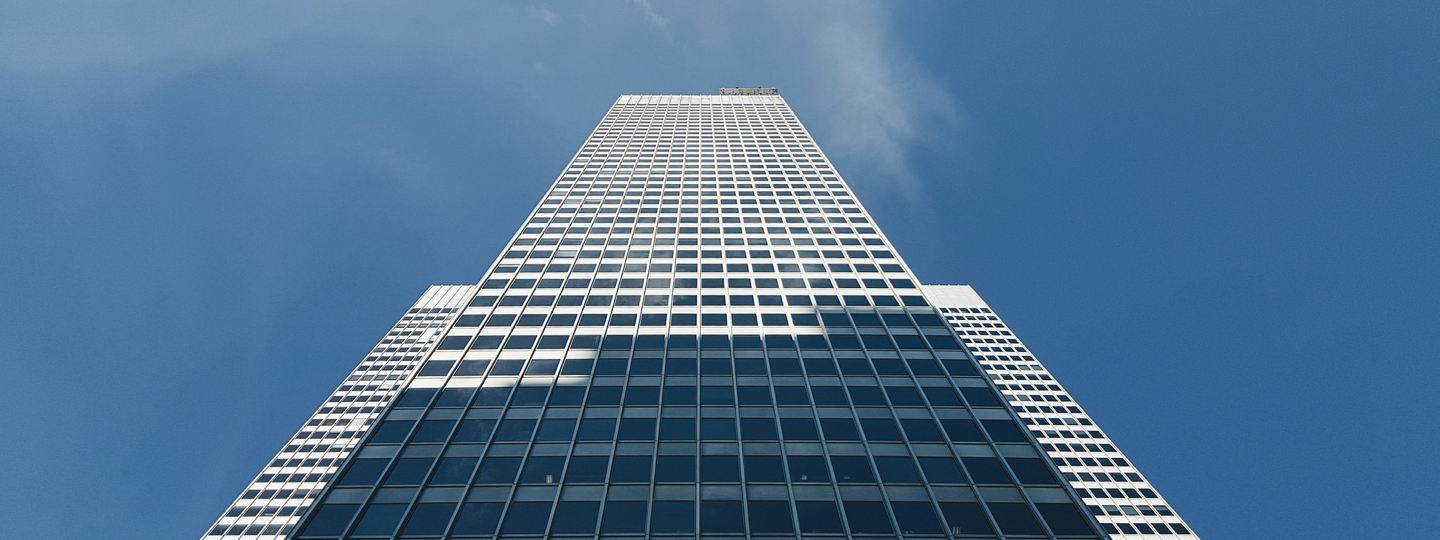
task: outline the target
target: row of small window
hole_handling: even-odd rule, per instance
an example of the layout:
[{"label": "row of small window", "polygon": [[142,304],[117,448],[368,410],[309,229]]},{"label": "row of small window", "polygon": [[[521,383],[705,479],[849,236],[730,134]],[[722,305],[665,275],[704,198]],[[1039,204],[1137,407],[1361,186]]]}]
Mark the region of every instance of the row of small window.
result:
[{"label": "row of small window", "polygon": [[[827,271],[835,273],[904,273],[903,267],[898,264],[857,264],[853,265],[841,263],[823,264],[781,264],[711,263],[703,264],[683,263],[679,264],[661,263],[652,264],[640,263],[569,264],[563,263],[528,263],[523,265],[502,265],[496,267],[495,273],[536,273],[540,272],[567,273],[573,271],[578,274],[627,272],[632,273],[695,273],[699,272],[708,273],[775,273],[823,273]],[[678,284],[694,278],[676,278],[677,288],[686,288]],[[795,288],[803,288],[804,281]],[[689,287],[698,287],[698,283]]]},{"label": "row of small window", "polygon": [[[767,326],[790,326],[793,319],[793,326],[820,326],[823,320],[825,327],[844,330],[852,327],[905,329],[945,327],[932,312],[910,312],[909,317],[903,312],[876,312],[852,310],[792,314],[776,313],[758,314],[728,313],[700,313],[700,324],[708,326],[754,326],[762,322]],[[606,326],[608,320],[610,325],[623,326],[635,326],[635,321],[629,318],[615,323],[615,317],[637,314],[612,314],[608,319],[606,314],[571,314],[558,313],[547,316],[542,314],[497,314],[488,317],[480,314],[463,315],[456,321],[456,327],[558,326]],[[520,305],[548,307],[557,303],[557,297],[540,295],[527,297],[518,295],[501,298],[494,296],[477,297],[470,302],[472,306],[493,306],[499,301],[503,307]],[[643,300],[637,295],[622,302],[616,299],[616,305],[630,306],[643,304],[647,306],[665,305],[663,300],[646,295]],[[675,313],[672,325],[696,325],[695,314]],[[784,305],[779,297],[769,298],[761,296],[761,305],[775,306]],[[726,305],[727,298],[717,294],[707,305]],[[564,300],[564,305],[581,305],[581,297],[574,296]],[[738,299],[739,305],[755,299]],[[685,315],[691,315],[686,319],[679,319]],[[596,304],[606,306],[610,303]]]},{"label": "row of small window", "polygon": [[[774,238],[760,236],[747,238],[735,237],[720,238],[716,237],[686,236],[675,238],[665,237],[653,238],[647,235],[632,238],[628,235],[605,236],[596,234],[582,240],[579,235],[565,236],[562,243],[560,235],[549,235],[539,238],[522,238],[515,241],[514,246],[529,246],[533,245],[548,246],[557,245],[576,246],[580,245],[597,246],[607,245],[612,246],[675,246],[719,245],[736,246],[748,245],[753,246],[775,245],[780,246],[834,246],[838,245],[853,246],[862,246],[862,239],[850,237],[835,238],[823,237],[818,238],[781,236]],[[738,236],[745,229],[754,229],[758,235],[766,234],[763,227],[692,227],[707,233],[720,234],[723,229],[733,229]],[[885,245],[881,238],[863,238],[864,245],[879,246]],[[780,235],[785,235],[784,227],[770,227]],[[802,235],[805,227],[796,227]],[[683,232],[690,227],[680,227]]]},{"label": "row of small window", "polygon": [[[594,217],[582,216],[573,217],[555,216],[536,216],[529,219],[528,224],[563,224],[616,223],[621,224],[730,223],[762,223],[762,217],[747,217],[685,216],[681,217],[671,216],[619,216],[615,217],[605,216]],[[846,218],[842,217],[791,217],[763,217],[763,223],[803,223],[822,224],[869,223],[868,219],[861,217]],[[648,232],[637,230],[636,232]],[[869,233],[875,233],[872,229]]]},{"label": "row of small window", "polygon": [[[924,297],[915,295],[903,295],[899,297],[882,295],[673,295],[606,295],[531,295],[527,289],[521,293],[502,296],[482,295],[471,300],[470,307],[490,307],[495,305],[504,306],[579,306],[604,307],[613,305],[622,306],[693,306],[697,305],[714,306],[758,306],[825,307],[924,307],[928,305]],[[925,317],[926,327],[945,328],[944,324],[932,325],[929,317]],[[505,280],[486,280],[486,286],[503,284]]]},{"label": "row of small window", "polygon": [[540,442],[613,442],[778,441],[809,441],[895,443],[946,443],[986,443],[986,433],[995,443],[1026,443],[1026,438],[1010,420],[981,420],[979,426],[970,419],[941,419],[938,429],[933,419],[919,418],[863,418],[857,419],[849,417],[825,417],[817,419],[808,418],[767,418],[721,418],[667,417],[663,418],[545,418],[473,419],[385,420],[376,427],[368,444],[468,443]]},{"label": "row of small window", "polygon": [[[1145,488],[1081,488],[1077,487],[1076,490],[1083,496],[1093,498],[1113,498],[1117,499],[1126,498],[1158,498],[1158,494],[1153,489]],[[1137,479],[1131,480],[1137,482],[1141,481],[1136,474]]]},{"label": "row of small window", "polygon": [[1001,404],[988,389],[975,387],[959,388],[959,396],[953,387],[926,386],[919,389],[909,386],[774,385],[700,385],[682,385],[668,384],[663,386],[634,384],[627,386],[557,385],[489,386],[478,388],[449,388],[438,392],[433,388],[410,388],[393,405],[397,408],[534,407],[624,406],[697,406],[808,406],[813,404],[822,407],[924,407],[928,404],[935,408],[1000,408]]},{"label": "row of small window", "polygon": [[[930,349],[957,351],[962,348],[950,335],[865,334],[861,335],[834,333],[825,335],[802,335],[794,336],[786,334],[754,335],[629,335],[511,335],[447,336],[436,350],[447,351],[465,350],[468,343],[470,350],[588,349],[629,350],[632,346],[637,350],[686,349],[755,349],[766,348],[772,350],[793,350],[797,347],[805,351],[842,350],[862,350],[884,351],[926,351]],[[629,326],[614,322],[613,318],[610,326]],[[937,368],[933,374],[942,375]],[[666,326],[662,323],[653,326]]]},{"label": "row of small window", "polygon": [[943,377],[979,377],[971,363],[963,358],[945,358],[940,360],[941,366],[937,366],[932,358],[885,359],[807,357],[803,359],[789,358],[702,358],[697,365],[694,358],[622,358],[610,357],[597,359],[571,358],[562,362],[552,359],[531,359],[528,364],[520,359],[483,360],[477,359],[459,361],[447,360],[434,360],[426,364],[419,376],[444,376],[454,368],[453,375],[467,377],[488,375],[513,377],[521,374],[543,376],[558,375],[632,375],[636,376],[663,375],[691,376],[695,375],[792,376],[888,376]]},{"label": "row of small window", "polygon": [[637,250],[564,249],[560,250],[537,250],[533,251],[515,250],[507,251],[502,258],[507,260],[524,259],[574,258],[581,259],[679,259],[797,259],[895,259],[894,253],[887,250],[775,250],[703,250]]},{"label": "row of small window", "polygon": [[877,456],[872,459],[856,455],[821,456],[817,455],[746,455],[742,458],[730,455],[701,455],[698,461],[691,455],[609,455],[541,456],[490,456],[482,463],[479,457],[425,457],[407,457],[392,461],[388,458],[357,458],[336,484],[341,487],[374,486],[511,485],[696,483],[807,484],[964,485],[1013,485],[1058,486],[1059,482],[1039,458],[1004,458],[1013,477],[996,457],[963,457],[964,472],[953,457],[941,456],[918,457],[919,471],[907,456]]},{"label": "row of small window", "polygon": [[[937,510],[930,502],[845,501],[838,505],[832,501],[794,501],[776,500],[706,500],[696,501],[647,501],[608,501],[602,506],[601,501],[540,501],[446,503],[419,503],[411,510],[407,504],[372,504],[361,514],[359,504],[327,504],[320,507],[298,538],[334,538],[350,530],[350,537],[390,537],[398,531],[401,538],[437,537],[448,532],[453,536],[533,535],[590,536],[598,534],[707,535],[741,534],[768,535],[844,535],[913,536],[941,536],[945,535],[994,537],[997,529],[1007,536],[1045,536],[1045,529],[1025,503],[940,502]],[[1078,508],[1069,503],[1037,503],[1035,508],[1052,534],[1063,536],[1092,537],[1096,534]]]},{"label": "row of small window", "polygon": [[[711,288],[746,289],[755,288],[770,288],[802,289],[807,288],[832,289],[885,288],[910,289],[917,288],[911,279],[889,279],[869,278],[865,279],[843,278],[832,279],[819,277],[805,278],[733,278],[569,278],[547,278],[541,279],[525,278],[509,280],[497,279],[485,280],[483,287],[487,289],[495,289],[507,287],[549,289],[567,288],[619,289],[634,288],[667,289],[674,288],[680,289]],[[725,305],[723,296],[706,296],[707,305]],[[663,300],[657,298],[658,303],[645,305],[666,305]],[[695,295],[686,296],[692,303],[683,305],[693,305]],[[750,304],[731,304],[736,305],[753,305],[753,299]],[[641,305],[634,303],[627,305]]]},{"label": "row of small window", "polygon": [[1180,522],[1163,523],[1159,522],[1153,523],[1137,523],[1133,524],[1121,522],[1113,524],[1107,523],[1101,524],[1103,530],[1109,534],[1144,534],[1148,535],[1159,534],[1166,534],[1187,535],[1192,533]]}]

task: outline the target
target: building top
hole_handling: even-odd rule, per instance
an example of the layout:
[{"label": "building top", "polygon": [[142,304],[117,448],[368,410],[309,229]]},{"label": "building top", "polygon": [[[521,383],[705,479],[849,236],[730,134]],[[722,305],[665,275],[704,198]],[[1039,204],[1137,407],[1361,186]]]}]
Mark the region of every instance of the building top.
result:
[{"label": "building top", "polygon": [[778,95],[778,89],[773,87],[756,87],[752,88],[730,87],[723,87],[719,89],[719,94],[724,95]]}]

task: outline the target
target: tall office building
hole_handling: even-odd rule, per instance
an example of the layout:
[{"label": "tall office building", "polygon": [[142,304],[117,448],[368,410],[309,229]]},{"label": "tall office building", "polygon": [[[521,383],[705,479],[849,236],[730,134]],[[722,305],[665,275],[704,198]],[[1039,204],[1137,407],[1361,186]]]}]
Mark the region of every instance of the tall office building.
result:
[{"label": "tall office building", "polygon": [[434,316],[407,351],[371,355],[210,531],[207,538],[660,538],[1098,538],[1107,536],[1080,496],[1008,405],[775,89],[723,89],[719,95],[626,95],[618,99],[476,287],[445,287],[444,299],[424,300],[410,311]]}]

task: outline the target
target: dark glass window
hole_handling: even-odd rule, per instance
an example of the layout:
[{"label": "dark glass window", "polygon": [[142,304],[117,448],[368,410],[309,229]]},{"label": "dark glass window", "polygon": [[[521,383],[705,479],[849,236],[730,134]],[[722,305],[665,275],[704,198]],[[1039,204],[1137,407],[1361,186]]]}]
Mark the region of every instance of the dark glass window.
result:
[{"label": "dark glass window", "polygon": [[498,431],[496,437],[496,442],[522,442],[529,441],[535,429],[537,421],[534,419],[507,419],[500,422]]},{"label": "dark glass window", "polygon": [[582,441],[609,441],[613,440],[616,427],[616,419],[589,418],[581,421],[577,440]]},{"label": "dark glass window", "polygon": [[488,457],[482,462],[476,482],[478,484],[510,484],[514,483],[521,464],[522,458],[516,457]]},{"label": "dark glass window", "polygon": [[647,521],[648,501],[610,501],[605,506],[601,529],[602,534],[623,533],[639,533],[644,532]]},{"label": "dark glass window", "polygon": [[973,421],[966,419],[944,419],[940,421],[946,433],[953,442],[971,442],[984,443],[985,439],[978,428]]},{"label": "dark glass window", "polygon": [[1002,534],[1009,535],[1044,535],[1043,531],[1039,524],[1024,503],[986,503]]},{"label": "dark glass window", "polygon": [[835,503],[827,501],[796,501],[796,510],[799,520],[801,533],[832,534],[839,534],[844,532],[838,510]]},{"label": "dark glass window", "polygon": [[418,485],[424,482],[426,476],[433,462],[433,458],[404,458],[398,460],[394,468],[384,482],[385,485]]},{"label": "dark glass window", "polygon": [[995,442],[1027,442],[1026,438],[1014,422],[1007,420],[982,420],[981,422],[986,431]]},{"label": "dark glass window", "polygon": [[556,507],[555,515],[551,530],[552,534],[594,534],[599,513],[600,503],[596,501],[568,501],[559,503]]},{"label": "dark glass window", "polygon": [[810,441],[819,439],[819,435],[813,419],[807,418],[782,418],[780,422],[784,440],[794,441]]},{"label": "dark glass window", "polygon": [[1091,535],[1095,534],[1078,508],[1072,504],[1062,503],[1037,503],[1036,507],[1053,533],[1057,535]]},{"label": "dark glass window", "polygon": [[1039,458],[1006,458],[1007,463],[1021,484],[1042,484],[1057,485],[1057,481],[1045,464]]},{"label": "dark glass window", "polygon": [[794,530],[788,501],[778,500],[752,500],[748,502],[749,526],[751,534],[793,534]]},{"label": "dark glass window", "polygon": [[652,456],[616,456],[613,460],[610,478],[611,483],[647,483],[651,481]]},{"label": "dark glass window", "polygon": [[576,456],[571,459],[565,478],[565,483],[604,483],[606,476],[606,472],[609,466],[609,456]]},{"label": "dark glass window", "polygon": [[462,506],[460,513],[452,531],[453,535],[493,535],[496,531],[501,516],[504,510],[504,503],[467,503]]},{"label": "dark glass window", "polygon": [[902,419],[900,422],[907,438],[912,442],[943,442],[944,440],[939,431],[935,426],[934,422],[928,419]]},{"label": "dark glass window", "polygon": [[455,425],[455,420],[428,420],[420,423],[419,429],[417,429],[412,441],[414,443],[427,443],[442,442],[446,441]]},{"label": "dark glass window", "polygon": [[345,529],[360,508],[359,504],[326,504],[321,506],[299,536],[304,537],[334,537],[343,534]]},{"label": "dark glass window", "polygon": [[787,458],[791,481],[798,483],[830,483],[830,476],[824,458],[820,456],[802,456],[792,455]]},{"label": "dark glass window", "polygon": [[404,441],[410,430],[416,422],[412,420],[388,420],[381,423],[376,429],[370,443],[375,444],[399,443]]},{"label": "dark glass window", "polygon": [[884,442],[903,442],[900,432],[893,419],[885,418],[864,418],[860,420],[861,426],[866,438],[871,441]]},{"label": "dark glass window", "polygon": [[520,480],[522,484],[558,484],[561,479],[560,475],[565,466],[565,457],[547,456],[545,457],[531,457],[525,463]]},{"label": "dark glass window", "polygon": [[985,388],[971,387],[961,388],[960,392],[971,407],[987,407],[994,408],[1001,407],[1000,403],[989,389]]},{"label": "dark glass window", "polygon": [[765,455],[747,455],[743,458],[746,482],[755,483],[780,483],[785,481],[785,475],[782,461],[779,456]]},{"label": "dark glass window", "polygon": [[367,508],[352,532],[351,536],[390,536],[395,532],[401,520],[404,516],[407,506],[406,504],[372,504]]},{"label": "dark glass window", "polygon": [[435,407],[444,408],[464,407],[468,405],[474,394],[475,389],[467,388],[453,388],[448,389],[441,393],[440,398],[435,402]]},{"label": "dark glass window", "polygon": [[984,512],[978,503],[970,502],[941,502],[940,508],[948,527],[950,534],[957,535],[978,535],[991,536],[995,534]]},{"label": "dark glass window", "polygon": [[662,418],[660,424],[660,435],[662,440],[671,441],[692,441],[696,440],[696,420],[693,418]]},{"label": "dark glass window", "polygon": [[346,473],[337,484],[343,486],[375,485],[385,470],[390,460],[386,458],[365,458],[355,460]]},{"label": "dark glass window", "polygon": [[467,484],[476,468],[479,458],[469,457],[454,457],[441,459],[430,482],[433,485],[444,485]]},{"label": "dark glass window", "polygon": [[402,532],[402,536],[407,537],[430,536],[438,536],[444,533],[455,510],[456,504],[452,502],[445,502],[441,503],[423,503],[417,504],[411,514],[410,518]]},{"label": "dark glass window", "polygon": [[861,501],[847,501],[843,503],[848,524],[852,533],[857,534],[881,534],[890,535],[894,534],[888,515],[883,504],[879,502]]},{"label": "dark glass window", "polygon": [[708,455],[700,457],[700,482],[740,482],[740,474],[738,458],[734,456],[718,455]]},{"label": "dark glass window", "polygon": [[875,478],[871,469],[869,460],[863,456],[831,456],[830,460],[836,476],[836,481],[840,483],[875,483]]},{"label": "dark glass window", "polygon": [[894,456],[878,456],[874,458],[876,468],[883,483],[920,483],[920,479],[910,458]]},{"label": "dark glass window", "polygon": [[695,530],[695,503],[691,501],[656,501],[654,505],[651,526],[651,534],[693,534]]},{"label": "dark glass window", "polygon": [[696,481],[695,464],[695,457],[688,455],[661,455],[656,458],[656,482],[668,483],[692,483]]},{"label": "dark glass window", "polygon": [[549,418],[541,421],[538,432],[536,437],[536,441],[543,442],[560,442],[572,440],[577,421],[577,419]]},{"label": "dark glass window", "polygon": [[502,529],[502,534],[540,534],[544,532],[549,521],[552,502],[512,502],[506,515]]},{"label": "dark glass window", "polygon": [[626,418],[620,420],[619,427],[619,433],[617,439],[623,441],[651,441],[655,440],[656,420],[652,418]]},{"label": "dark glass window", "polygon": [[749,441],[778,440],[778,435],[774,419],[768,418],[740,418],[740,424],[741,436],[743,440]]},{"label": "dark glass window", "polygon": [[496,420],[490,419],[461,420],[458,430],[454,436],[454,442],[483,442],[488,441],[493,430],[496,424]]},{"label": "dark glass window", "polygon": [[700,530],[701,534],[716,533],[741,533],[745,532],[744,515],[740,501],[705,500],[700,502]]},{"label": "dark glass window", "polygon": [[953,458],[947,457],[919,457],[919,463],[927,481],[932,484],[962,484],[966,482],[959,468]]},{"label": "dark glass window", "polygon": [[962,461],[972,480],[978,484],[1012,484],[1013,482],[1003,469],[998,459],[991,457],[962,457]]},{"label": "dark glass window", "polygon": [[930,503],[926,502],[892,502],[891,507],[902,534],[931,534],[938,535],[943,534],[943,529]]},{"label": "dark glass window", "polygon": [[860,437],[859,432],[855,425],[853,420],[849,418],[821,418],[820,423],[826,440],[835,441],[859,441]]}]

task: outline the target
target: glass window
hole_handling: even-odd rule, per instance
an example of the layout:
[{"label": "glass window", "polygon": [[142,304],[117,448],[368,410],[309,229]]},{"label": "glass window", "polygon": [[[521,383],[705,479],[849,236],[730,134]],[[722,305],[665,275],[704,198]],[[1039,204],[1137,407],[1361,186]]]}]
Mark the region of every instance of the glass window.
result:
[{"label": "glass window", "polygon": [[555,515],[551,530],[552,534],[594,534],[601,504],[597,501],[568,501],[559,503],[556,507]]},{"label": "glass window", "polygon": [[932,484],[962,484],[967,483],[954,459],[949,457],[918,457],[919,463],[927,481]]},{"label": "glass window", "polygon": [[755,483],[783,483],[785,479],[784,467],[780,456],[766,455],[746,455],[743,459],[746,482]]},{"label": "glass window", "polygon": [[893,535],[894,532],[883,504],[879,502],[863,501],[847,501],[843,503],[846,519],[852,534],[876,534]]},{"label": "glass window", "polygon": [[648,501],[609,501],[605,506],[601,530],[602,534],[623,533],[644,533],[647,521]]},{"label": "glass window", "polygon": [[417,485],[422,484],[433,462],[433,458],[403,458],[398,460],[394,468],[385,481],[384,485]]},{"label": "glass window", "polygon": [[1044,533],[1039,524],[1024,503],[986,503],[991,512],[1003,535],[1043,535]]},{"label": "glass window", "polygon": [[700,502],[700,528],[702,534],[715,533],[743,533],[745,529],[744,515],[740,501],[706,500]]},{"label": "glass window", "polygon": [[1057,485],[1058,483],[1046,465],[1039,458],[1006,458],[1007,463],[1021,484],[1038,484]]},{"label": "glass window", "polygon": [[863,456],[831,456],[830,460],[836,476],[836,481],[842,483],[875,483],[875,478],[871,469],[869,460]]},{"label": "glass window", "polygon": [[944,534],[941,525],[934,512],[933,508],[929,502],[891,502],[891,509],[902,534],[929,534],[937,535]]},{"label": "glass window", "polygon": [[970,502],[941,502],[940,507],[951,535],[976,535],[991,536],[995,534],[984,512],[978,503]]},{"label": "glass window", "polygon": [[366,510],[352,532],[351,536],[389,536],[395,533],[401,520],[404,516],[407,506],[406,504],[372,504]]},{"label": "glass window", "polygon": [[1095,534],[1084,517],[1076,506],[1066,503],[1037,503],[1036,506],[1044,520],[1054,534],[1059,535],[1082,535],[1089,536]]},{"label": "glass window", "polygon": [[345,486],[375,485],[391,460],[387,458],[365,458],[356,460],[351,464],[350,468],[337,484]]},{"label": "glass window", "polygon": [[806,456],[792,455],[787,458],[791,481],[799,483],[830,483],[830,476],[824,458],[820,456]]},{"label": "glass window", "polygon": [[752,500],[748,502],[749,518],[749,529],[752,534],[795,534],[788,501],[762,500]]},{"label": "glass window", "polygon": [[566,473],[565,482],[570,483],[604,483],[606,476],[606,472],[609,466],[609,456],[576,456],[571,459]]},{"label": "glass window", "polygon": [[442,503],[421,503],[416,505],[402,533],[405,537],[428,536],[441,536],[445,531],[456,506],[452,501]]},{"label": "glass window", "polygon": [[909,457],[879,456],[875,458],[875,466],[878,471],[882,482],[887,483],[920,483],[920,479]]},{"label": "glass window", "polygon": [[560,480],[560,475],[565,466],[565,457],[548,456],[546,457],[531,457],[526,462],[521,477],[521,484],[558,484]]},{"label": "glass window", "polygon": [[696,481],[695,465],[695,457],[688,455],[661,455],[656,458],[656,482],[665,482],[692,483]]},{"label": "glass window", "polygon": [[962,457],[962,462],[974,482],[978,484],[1013,484],[1012,480],[1002,467],[998,459],[991,457]]},{"label": "glass window", "polygon": [[539,534],[543,533],[549,521],[552,502],[512,502],[505,518],[501,534]]},{"label": "glass window", "polygon": [[496,424],[496,420],[490,419],[474,419],[461,421],[457,431],[454,436],[454,442],[483,442],[488,441],[493,430]]},{"label": "glass window", "polygon": [[693,534],[695,530],[695,503],[691,501],[655,501],[651,527],[651,534]]},{"label": "glass window", "polygon": [[404,441],[410,430],[414,426],[416,422],[412,420],[388,420],[380,423],[371,439],[370,443],[375,444],[399,443]]},{"label": "glass window", "polygon": [[347,526],[361,507],[357,504],[326,504],[321,506],[299,536],[304,537],[334,537],[343,534]]},{"label": "glass window", "polygon": [[615,456],[609,478],[612,483],[647,483],[651,481],[652,456]]},{"label": "glass window", "polygon": [[521,464],[522,458],[516,457],[488,457],[482,462],[476,482],[478,484],[513,484]]},{"label": "glass window", "polygon": [[835,503],[827,501],[797,501],[795,505],[800,524],[800,531],[803,535],[807,533],[826,534],[840,534],[844,532],[838,510]]},{"label": "glass window", "polygon": [[701,482],[740,482],[739,462],[737,456],[715,455],[700,456],[700,478]]},{"label": "glass window", "polygon": [[453,457],[441,459],[430,482],[433,485],[446,485],[467,484],[476,468],[479,459],[472,457]]}]

